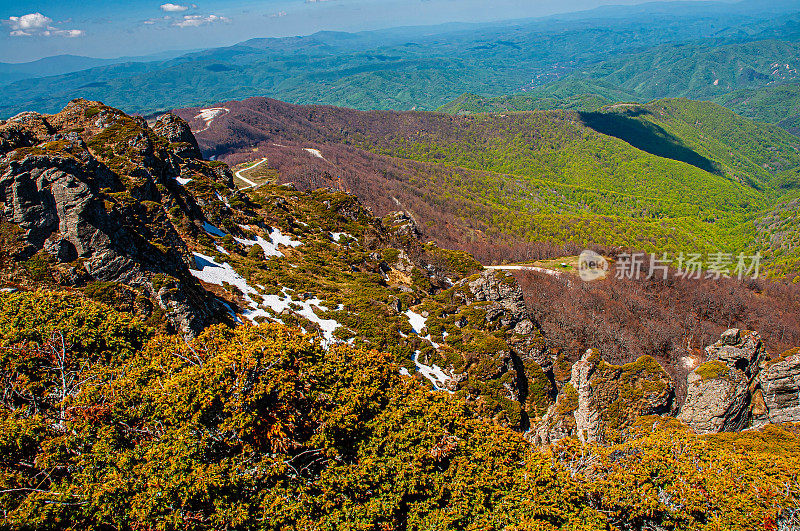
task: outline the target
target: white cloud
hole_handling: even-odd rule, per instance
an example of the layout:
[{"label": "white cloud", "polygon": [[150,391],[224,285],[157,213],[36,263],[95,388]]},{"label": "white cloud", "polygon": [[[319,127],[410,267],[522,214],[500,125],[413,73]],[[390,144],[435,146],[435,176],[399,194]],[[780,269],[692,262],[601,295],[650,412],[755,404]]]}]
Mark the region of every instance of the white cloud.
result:
[{"label": "white cloud", "polygon": [[54,26],[52,19],[38,12],[19,16],[13,16],[3,22],[11,28],[10,35],[16,37],[43,36],[47,37],[52,36],[61,36],[71,38],[83,36],[86,32],[76,29],[60,29]]},{"label": "white cloud", "polygon": [[159,23],[168,21],[172,20],[172,17],[168,15],[162,16],[164,17],[151,18],[143,21],[143,24],[148,25],[154,25]]},{"label": "white cloud", "polygon": [[231,22],[227,17],[212,14],[207,16],[199,15],[185,15],[182,20],[177,21],[172,25],[183,28],[190,27],[197,27],[218,22]]},{"label": "white cloud", "polygon": [[180,12],[188,10],[189,6],[182,5],[171,3],[165,3],[160,6],[160,10],[167,12]]}]

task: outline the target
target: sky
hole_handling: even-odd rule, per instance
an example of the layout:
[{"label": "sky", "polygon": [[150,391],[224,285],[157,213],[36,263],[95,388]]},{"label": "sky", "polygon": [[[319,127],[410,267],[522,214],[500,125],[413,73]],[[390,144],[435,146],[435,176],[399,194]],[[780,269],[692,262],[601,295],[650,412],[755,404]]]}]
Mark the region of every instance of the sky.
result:
[{"label": "sky", "polygon": [[412,25],[424,25],[448,22],[474,22],[533,17],[590,9],[601,5],[642,3],[636,0],[261,0],[194,0],[190,3],[177,0],[170,2],[142,0],[114,1],[102,0],[52,0],[28,1],[0,0],[0,62],[24,62],[55,55],[70,54],[104,58],[135,57],[176,50],[194,50],[234,44],[255,37],[280,37],[310,34],[320,30],[355,31]]}]

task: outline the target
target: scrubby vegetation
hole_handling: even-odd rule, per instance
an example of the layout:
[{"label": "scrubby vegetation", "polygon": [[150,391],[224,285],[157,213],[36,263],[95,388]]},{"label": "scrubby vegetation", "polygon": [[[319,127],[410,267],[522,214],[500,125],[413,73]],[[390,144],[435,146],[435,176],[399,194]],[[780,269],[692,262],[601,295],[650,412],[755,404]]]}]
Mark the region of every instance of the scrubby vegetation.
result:
[{"label": "scrubby vegetation", "polygon": [[[343,346],[325,350],[297,330],[278,325],[213,327],[191,342],[172,336],[152,337],[144,326],[104,305],[55,293],[0,294],[3,401],[0,405],[0,501],[4,528],[117,529],[478,529],[598,530],[663,526],[674,529],[769,530],[793,517],[798,506],[800,451],[797,435],[784,427],[737,435],[696,437],[671,420],[645,418],[623,443],[602,447],[565,441],[551,448],[535,449],[518,434],[477,416],[459,396],[431,392],[403,375],[387,354]],[[54,371],[57,359],[68,361]]]}]

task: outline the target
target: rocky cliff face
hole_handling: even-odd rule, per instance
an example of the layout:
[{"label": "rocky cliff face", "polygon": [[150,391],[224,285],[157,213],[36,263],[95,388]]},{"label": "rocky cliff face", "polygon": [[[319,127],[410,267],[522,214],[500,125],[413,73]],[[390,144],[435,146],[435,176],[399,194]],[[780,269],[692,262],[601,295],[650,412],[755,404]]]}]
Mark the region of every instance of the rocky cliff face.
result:
[{"label": "rocky cliff face", "polygon": [[619,366],[606,363],[597,351],[590,349],[572,366],[570,379],[562,388],[555,402],[531,432],[531,437],[537,444],[547,444],[569,436],[576,436],[583,442],[603,441],[607,430],[621,431],[632,425],[637,418],[645,415],[668,414],[672,410],[674,398],[674,386],[669,376],[654,358],[645,355],[634,362]]},{"label": "rocky cliff face", "polygon": [[767,423],[800,422],[800,356],[791,352],[775,360],[768,360],[759,336],[756,332],[731,329],[723,333],[719,341],[706,348],[706,361],[689,374],[687,396],[678,418],[690,426],[698,433],[716,433],[726,431],[736,431],[752,426],[759,426]]},{"label": "rocky cliff face", "polygon": [[800,422],[800,352],[796,348],[775,360],[768,361],[758,376],[759,390],[761,397],[760,405],[762,410],[754,413],[754,422],[759,423],[767,422],[773,423]]},{"label": "rocky cliff face", "polygon": [[[0,124],[0,207],[4,223],[13,227],[5,233],[10,255],[17,263],[39,265],[37,281],[81,288],[94,280],[122,284],[154,302],[175,328],[190,336],[225,313],[208,293],[203,290],[189,272],[194,263],[176,224],[176,216],[200,223],[204,216],[202,209],[180,183],[201,178],[210,183],[220,181],[219,172],[198,159],[199,152],[186,123],[171,114],[159,121],[153,131],[142,121],[97,103],[78,100],[71,102],[60,114],[48,116],[27,113]],[[26,282],[17,273],[21,270],[5,269],[6,281]]]}]

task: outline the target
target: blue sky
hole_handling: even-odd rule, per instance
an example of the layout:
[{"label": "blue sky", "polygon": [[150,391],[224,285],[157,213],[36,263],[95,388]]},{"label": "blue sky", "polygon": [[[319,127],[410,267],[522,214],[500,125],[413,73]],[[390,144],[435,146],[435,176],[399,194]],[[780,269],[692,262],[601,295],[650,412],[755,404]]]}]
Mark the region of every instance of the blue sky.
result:
[{"label": "blue sky", "polygon": [[20,1],[0,0],[0,62],[21,62],[59,54],[72,54],[99,57],[139,56],[171,50],[199,49],[233,44],[254,37],[277,37],[308,34],[323,30],[355,31],[390,27],[460,21],[470,22],[529,17],[587,9],[604,4],[641,3],[636,0],[264,0],[194,0],[190,2],[132,0],[124,2],[92,0],[58,0]]}]

